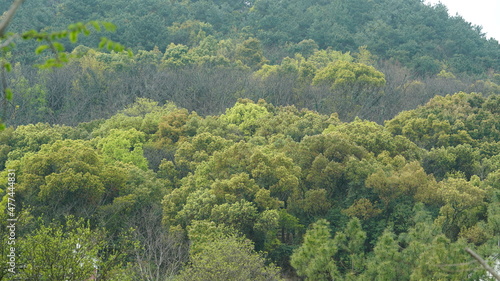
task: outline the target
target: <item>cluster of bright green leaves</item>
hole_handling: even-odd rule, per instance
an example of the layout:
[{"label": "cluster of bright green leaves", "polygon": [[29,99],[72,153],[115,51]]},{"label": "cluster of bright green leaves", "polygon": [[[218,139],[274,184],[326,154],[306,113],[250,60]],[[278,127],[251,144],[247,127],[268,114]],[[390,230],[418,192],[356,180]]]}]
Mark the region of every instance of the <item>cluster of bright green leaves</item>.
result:
[{"label": "cluster of bright green leaves", "polygon": [[92,131],[92,136],[96,137],[99,136],[103,137],[108,136],[109,132],[114,129],[123,130],[128,130],[133,129],[144,133],[151,139],[150,135],[156,132],[162,117],[177,109],[175,105],[171,103],[167,103],[161,106],[156,102],[148,99],[138,98],[135,103],[128,106],[106,120]]},{"label": "cluster of bright green leaves", "polygon": [[359,63],[351,63],[343,61],[338,61],[328,65],[317,73],[313,80],[313,84],[319,84],[324,83],[328,85],[333,89],[352,87],[360,89],[367,88],[381,88],[385,83],[384,74],[378,71],[373,67],[364,65]]},{"label": "cluster of bright green leaves", "polygon": [[107,137],[100,139],[96,139],[97,146],[101,151],[104,156],[104,161],[111,164],[117,161],[120,161],[124,163],[130,163],[142,169],[146,170],[148,165],[147,161],[144,157],[142,147],[145,141],[145,134],[134,129],[124,130],[112,129]]},{"label": "cluster of bright green leaves", "polygon": [[[92,21],[86,24],[78,23],[69,25],[66,30],[55,32],[46,33],[33,30],[23,33],[21,36],[24,40],[31,39],[46,43],[41,45],[36,48],[35,53],[40,54],[46,50],[51,50],[56,58],[49,59],[42,65],[39,66],[43,68],[60,67],[69,61],[68,54],[64,53],[65,49],[64,45],[58,41],[62,39],[69,39],[71,43],[76,43],[80,34],[87,36],[90,35],[92,28],[99,33],[103,27],[106,31],[115,31],[116,27],[112,23],[108,22]],[[117,52],[121,52],[125,50],[124,46],[105,37],[102,37],[98,47],[100,49],[105,48]],[[130,55],[132,54],[129,49]]]},{"label": "cluster of bright green leaves", "polygon": [[255,252],[251,241],[238,234],[235,230],[228,227],[223,224],[218,225],[212,222],[202,221],[195,221],[189,230],[189,237],[192,243],[190,247],[190,261],[175,279],[176,280],[281,280],[278,268],[272,264],[267,265],[264,257],[259,253]]}]

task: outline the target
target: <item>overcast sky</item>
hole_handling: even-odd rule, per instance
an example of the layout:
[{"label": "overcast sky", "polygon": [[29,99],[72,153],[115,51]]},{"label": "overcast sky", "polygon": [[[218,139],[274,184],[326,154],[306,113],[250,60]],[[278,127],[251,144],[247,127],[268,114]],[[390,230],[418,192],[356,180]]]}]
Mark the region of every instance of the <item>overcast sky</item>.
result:
[{"label": "overcast sky", "polygon": [[425,0],[426,3],[441,3],[448,7],[449,14],[453,16],[457,13],[463,17],[467,21],[475,25],[479,25],[483,27],[482,31],[485,33],[487,38],[493,37],[500,42],[500,0]]}]

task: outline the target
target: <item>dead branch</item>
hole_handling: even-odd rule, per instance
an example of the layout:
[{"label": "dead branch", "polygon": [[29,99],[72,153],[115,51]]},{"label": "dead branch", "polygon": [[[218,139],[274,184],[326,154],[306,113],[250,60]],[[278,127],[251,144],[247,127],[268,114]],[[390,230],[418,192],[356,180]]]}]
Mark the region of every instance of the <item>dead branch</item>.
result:
[{"label": "dead branch", "polygon": [[4,18],[0,23],[0,38],[4,36],[7,28],[16,12],[16,11],[25,0],[15,0],[14,2],[6,13]]},{"label": "dead branch", "polygon": [[495,279],[500,281],[500,275],[492,268],[487,264],[485,260],[480,257],[479,255],[469,248],[465,248],[465,252],[466,251],[482,265]]}]

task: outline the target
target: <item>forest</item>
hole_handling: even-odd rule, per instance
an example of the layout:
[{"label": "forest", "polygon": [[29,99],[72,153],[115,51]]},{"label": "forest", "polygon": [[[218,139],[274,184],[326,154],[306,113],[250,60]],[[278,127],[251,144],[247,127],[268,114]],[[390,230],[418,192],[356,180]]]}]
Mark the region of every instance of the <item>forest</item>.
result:
[{"label": "forest", "polygon": [[[419,0],[254,0],[240,1],[214,0],[112,0],[26,0],[17,12],[4,35],[1,26],[8,13],[0,15],[0,81],[2,86],[0,145],[0,280],[392,280],[496,280],[465,249],[471,249],[498,271],[500,247],[500,43],[485,37],[480,28],[449,14],[442,4],[430,6]],[[2,1],[0,11],[8,11],[12,1]]]}]

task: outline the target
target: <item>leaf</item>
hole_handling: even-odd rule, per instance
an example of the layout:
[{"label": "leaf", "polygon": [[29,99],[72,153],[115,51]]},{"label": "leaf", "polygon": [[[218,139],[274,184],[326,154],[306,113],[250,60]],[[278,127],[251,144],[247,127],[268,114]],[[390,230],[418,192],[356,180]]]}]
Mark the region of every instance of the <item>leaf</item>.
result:
[{"label": "leaf", "polygon": [[114,42],[110,40],[108,40],[107,44],[107,48],[108,50],[112,50],[114,47]]},{"label": "leaf", "polygon": [[94,28],[96,31],[101,31],[101,25],[100,27],[99,22],[95,21],[91,21],[90,23]]},{"label": "leaf", "polygon": [[10,72],[12,68],[11,64],[9,63],[4,63],[4,67],[8,73],[9,72]]},{"label": "leaf", "polygon": [[13,97],[13,93],[12,93],[11,89],[7,88],[5,90],[5,96],[7,100],[11,101]]},{"label": "leaf", "polygon": [[106,44],[108,40],[107,38],[103,37],[101,37],[101,40],[98,46],[99,49],[102,49]]},{"label": "leaf", "polygon": [[78,38],[78,33],[77,31],[73,31],[69,33],[69,38],[72,43],[73,43],[77,42]]},{"label": "leaf", "polygon": [[21,37],[24,39],[28,39],[33,38],[38,34],[35,30],[32,30],[28,31],[24,33],[23,33]]},{"label": "leaf", "polygon": [[64,46],[60,43],[58,42],[53,42],[53,45],[57,51],[61,51],[61,52],[65,50]]},{"label": "leaf", "polygon": [[112,31],[113,33],[116,29],[116,26],[113,24],[109,22],[101,22],[104,27],[107,31]]},{"label": "leaf", "polygon": [[40,46],[36,48],[35,53],[36,54],[38,55],[39,54],[48,48],[50,47],[47,45],[40,45]]}]

